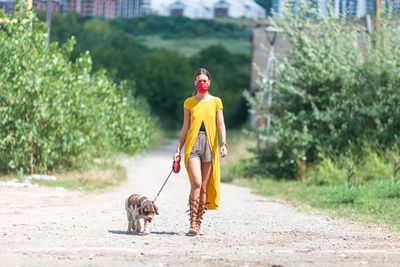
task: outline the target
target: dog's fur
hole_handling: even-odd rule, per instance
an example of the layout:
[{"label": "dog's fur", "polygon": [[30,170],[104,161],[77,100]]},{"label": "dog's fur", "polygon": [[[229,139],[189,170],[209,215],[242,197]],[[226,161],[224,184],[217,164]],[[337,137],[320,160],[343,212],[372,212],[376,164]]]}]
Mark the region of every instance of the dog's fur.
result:
[{"label": "dog's fur", "polygon": [[148,226],[151,222],[155,214],[159,215],[157,206],[151,201],[147,197],[137,194],[133,194],[125,201],[125,208],[127,213],[128,225],[128,232],[130,233],[134,229],[138,235],[141,231],[141,225],[139,219],[143,219],[144,223],[144,234],[149,234]]}]

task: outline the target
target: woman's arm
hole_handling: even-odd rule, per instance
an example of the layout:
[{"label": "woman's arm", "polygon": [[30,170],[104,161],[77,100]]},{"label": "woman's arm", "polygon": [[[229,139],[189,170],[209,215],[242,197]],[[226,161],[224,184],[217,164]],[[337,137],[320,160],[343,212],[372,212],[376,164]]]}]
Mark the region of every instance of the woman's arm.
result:
[{"label": "woman's arm", "polygon": [[184,146],[187,135],[190,125],[190,113],[185,107],[184,109],[184,120],[182,128],[180,134],[179,141],[174,158],[174,160],[177,155],[180,155],[182,147]]},{"label": "woman's arm", "polygon": [[217,125],[221,140],[221,156],[222,158],[226,156],[228,151],[227,152],[226,135],[226,129],[224,121],[223,110],[224,109],[221,109],[217,111]]}]

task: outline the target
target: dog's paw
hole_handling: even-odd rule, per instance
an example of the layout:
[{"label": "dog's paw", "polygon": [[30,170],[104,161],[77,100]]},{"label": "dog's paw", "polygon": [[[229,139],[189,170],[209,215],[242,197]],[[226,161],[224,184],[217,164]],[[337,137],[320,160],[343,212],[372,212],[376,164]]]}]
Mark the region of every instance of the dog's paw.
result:
[{"label": "dog's paw", "polygon": [[142,233],[145,235],[147,235],[151,233],[147,230]]}]

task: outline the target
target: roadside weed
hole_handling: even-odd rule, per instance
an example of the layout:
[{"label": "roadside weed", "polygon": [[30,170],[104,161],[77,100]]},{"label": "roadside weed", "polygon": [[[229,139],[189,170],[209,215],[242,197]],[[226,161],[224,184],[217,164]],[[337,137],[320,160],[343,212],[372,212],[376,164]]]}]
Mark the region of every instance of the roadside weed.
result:
[{"label": "roadside weed", "polygon": [[400,198],[400,180],[396,180],[392,179],[390,180],[384,180],[377,182],[377,191],[381,197],[386,198]]},{"label": "roadside weed", "polygon": [[354,203],[357,199],[360,193],[359,189],[352,185],[337,185],[330,187],[326,188],[326,197],[327,197],[326,201],[333,203],[343,204],[347,204]]}]

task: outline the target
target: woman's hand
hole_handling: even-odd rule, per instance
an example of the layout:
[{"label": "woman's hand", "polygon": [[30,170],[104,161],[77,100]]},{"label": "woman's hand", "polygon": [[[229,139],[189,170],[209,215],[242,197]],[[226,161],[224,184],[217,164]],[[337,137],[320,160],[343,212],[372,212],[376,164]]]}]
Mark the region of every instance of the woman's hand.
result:
[{"label": "woman's hand", "polygon": [[176,152],[173,157],[174,162],[175,161],[177,157],[181,157],[180,152]]},{"label": "woman's hand", "polygon": [[227,148],[227,144],[225,143],[223,143],[220,148],[220,149],[221,158],[225,158],[223,157],[227,156],[228,152]]}]

